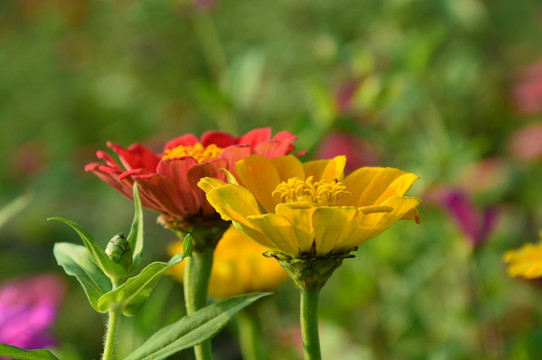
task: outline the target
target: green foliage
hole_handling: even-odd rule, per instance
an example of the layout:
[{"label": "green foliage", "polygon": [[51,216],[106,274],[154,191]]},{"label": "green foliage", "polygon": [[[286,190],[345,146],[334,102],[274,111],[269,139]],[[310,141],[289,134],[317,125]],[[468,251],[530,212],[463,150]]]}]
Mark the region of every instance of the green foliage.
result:
[{"label": "green foliage", "polygon": [[0,356],[5,357],[3,356],[21,360],[60,360],[55,356],[49,351],[40,349],[38,350],[26,350],[13,346],[0,343]]},{"label": "green foliage", "polygon": [[150,293],[164,272],[172,266],[180,262],[184,259],[184,254],[178,254],[167,263],[159,262],[152,263],[147,266],[136,276],[128,279],[121,285],[115,289],[101,296],[98,301],[98,311],[104,312],[114,308],[120,309],[125,316],[132,316],[139,312],[141,308],[145,303]]},{"label": "green foliage", "polygon": [[204,308],[190,315],[184,317],[180,320],[159,330],[142,345],[127,357],[125,360],[144,360],[163,359],[177,352],[197,345],[211,338],[227,324],[236,313],[260,298],[270,295],[269,293],[253,293],[231,298]]}]

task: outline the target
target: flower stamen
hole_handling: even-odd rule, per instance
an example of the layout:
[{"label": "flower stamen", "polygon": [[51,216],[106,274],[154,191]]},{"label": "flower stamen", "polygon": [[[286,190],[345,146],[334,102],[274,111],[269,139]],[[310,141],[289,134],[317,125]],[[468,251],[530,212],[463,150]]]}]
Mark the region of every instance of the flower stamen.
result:
[{"label": "flower stamen", "polygon": [[190,156],[194,158],[198,163],[206,162],[217,158],[221,153],[223,149],[219,147],[214,144],[204,147],[201,143],[197,143],[192,146],[187,146],[181,145],[171,149],[166,149],[164,155],[162,156],[162,160],[166,159],[179,157]]},{"label": "flower stamen", "polygon": [[310,176],[304,181],[298,178],[291,178],[286,181],[279,184],[272,193],[273,196],[279,196],[282,203],[308,202],[323,206],[336,206],[339,199],[345,195],[352,195],[349,191],[346,190],[346,186],[337,180],[330,182],[325,180],[315,181],[314,180],[313,176]]}]

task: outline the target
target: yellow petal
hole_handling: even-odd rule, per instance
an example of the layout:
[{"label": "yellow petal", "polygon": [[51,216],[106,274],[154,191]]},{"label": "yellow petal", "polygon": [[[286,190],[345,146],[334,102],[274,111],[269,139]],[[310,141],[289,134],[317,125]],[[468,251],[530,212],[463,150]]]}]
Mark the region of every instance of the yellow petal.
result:
[{"label": "yellow petal", "polygon": [[207,193],[207,199],[212,206],[219,212],[224,220],[232,220],[243,221],[239,218],[235,218],[231,215],[236,214],[242,218],[252,215],[260,214],[260,209],[253,195],[248,190],[241,186],[233,184],[226,184],[226,185],[213,189]]},{"label": "yellow petal", "polygon": [[355,171],[346,177],[343,182],[347,189],[352,193],[352,197],[345,197],[339,201],[340,205],[352,205],[361,206],[378,205],[382,204],[385,199],[395,196],[402,196],[411,186],[414,181],[418,178],[417,175],[393,168],[371,167],[364,167]]},{"label": "yellow petal", "polygon": [[236,170],[243,186],[247,188],[264,208],[268,212],[273,212],[276,204],[276,200],[274,200],[272,194],[274,190],[281,181],[280,180],[279,175],[272,162],[264,157],[257,155],[252,155],[241,160],[236,163]]},{"label": "yellow petal", "polygon": [[332,251],[341,250],[346,250],[353,247],[345,247],[344,243],[349,239],[344,237],[352,232],[353,220],[359,212],[358,208],[354,207],[334,207],[322,206],[315,210],[313,216],[313,222],[316,247],[316,251],[318,255],[325,255]]},{"label": "yellow petal", "polygon": [[354,247],[375,237],[387,229],[409,212],[416,208],[420,202],[420,199],[411,197],[394,197],[385,201],[383,205],[394,208],[389,212],[384,212],[364,214],[361,210],[354,220],[351,232],[345,236],[345,246],[350,248]]},{"label": "yellow petal", "polygon": [[251,216],[248,218],[254,227],[264,234],[274,245],[272,249],[278,250],[286,254],[293,256],[297,256],[299,252],[298,247],[298,243],[295,234],[294,228],[291,222],[285,217],[272,213],[267,214]]},{"label": "yellow petal", "polygon": [[207,193],[213,189],[226,185],[226,183],[218,179],[209,177],[203,177],[198,183],[198,187],[199,187],[204,191]]},{"label": "yellow petal", "polygon": [[305,203],[278,204],[276,208],[276,213],[285,217],[288,218],[293,225],[295,234],[300,252],[306,252],[310,251],[314,238],[314,233],[312,223],[312,217],[316,207],[307,202]]},{"label": "yellow petal", "polygon": [[505,252],[504,261],[508,264],[508,273],[512,276],[520,276],[529,279],[542,277],[542,244],[535,245],[531,244],[525,244],[518,250]]},{"label": "yellow petal", "polygon": [[304,168],[305,172],[305,178],[308,178],[309,176],[313,176],[315,180],[319,180],[324,179],[330,182],[336,179],[341,181],[343,177],[343,173],[346,162],[346,156],[338,156],[330,160],[319,160],[311,161],[303,163]]},{"label": "yellow petal", "polygon": [[271,159],[272,164],[274,165],[278,173],[281,182],[286,181],[291,178],[298,178],[304,181],[305,179],[305,175],[303,165],[299,159],[291,154],[286,156],[278,157]]}]

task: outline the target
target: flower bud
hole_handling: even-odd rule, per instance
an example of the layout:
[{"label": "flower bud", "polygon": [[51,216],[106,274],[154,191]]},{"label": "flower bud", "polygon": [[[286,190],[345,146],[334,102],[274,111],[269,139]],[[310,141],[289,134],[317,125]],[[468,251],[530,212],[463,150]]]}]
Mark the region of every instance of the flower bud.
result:
[{"label": "flower bud", "polygon": [[109,242],[105,250],[106,254],[116,263],[122,266],[127,269],[131,266],[132,262],[132,250],[130,245],[122,233],[117,233]]}]

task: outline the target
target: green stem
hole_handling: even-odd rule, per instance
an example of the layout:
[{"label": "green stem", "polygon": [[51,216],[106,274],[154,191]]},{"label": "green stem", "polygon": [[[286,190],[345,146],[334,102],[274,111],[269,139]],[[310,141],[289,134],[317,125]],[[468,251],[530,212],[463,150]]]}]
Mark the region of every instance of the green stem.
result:
[{"label": "green stem", "polygon": [[114,350],[115,344],[115,339],[116,331],[120,317],[120,311],[115,309],[108,312],[109,316],[105,341],[104,348],[104,352],[101,360],[109,360],[113,359]]},{"label": "green stem", "polygon": [[[104,346],[104,350],[102,360],[109,360],[113,359],[115,347],[115,342],[116,332],[121,314],[119,309],[113,308],[108,313],[108,321],[106,327],[106,332]],[[119,279],[112,279],[113,289],[117,288],[120,283]]]},{"label": "green stem", "polygon": [[311,289],[300,289],[301,300],[300,317],[300,321],[305,360],[321,360],[321,355],[319,339],[318,324],[318,310],[319,288],[313,288]]},{"label": "green stem", "polygon": [[[187,313],[189,315],[203,308],[207,305],[207,292],[213,261],[214,247],[206,247],[198,251],[194,250],[191,257],[186,258],[184,281],[184,290]],[[211,342],[207,341],[194,347],[195,354],[197,360],[208,360],[212,359]]]},{"label": "green stem", "polygon": [[257,306],[259,304],[254,304],[238,313],[237,317],[236,317],[239,329],[239,341],[243,360],[260,360],[264,358],[262,348],[262,343],[261,328],[258,317]]}]

